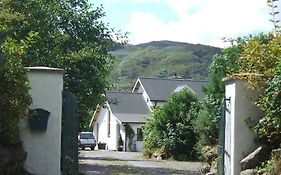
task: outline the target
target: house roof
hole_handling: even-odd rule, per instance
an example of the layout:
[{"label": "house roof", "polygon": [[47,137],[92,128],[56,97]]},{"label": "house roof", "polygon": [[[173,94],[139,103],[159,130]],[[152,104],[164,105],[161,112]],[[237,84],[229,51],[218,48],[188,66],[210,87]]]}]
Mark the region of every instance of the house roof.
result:
[{"label": "house roof", "polygon": [[150,98],[150,100],[155,101],[167,101],[168,97],[174,92],[177,91],[183,87],[188,87],[197,95],[199,99],[203,99],[204,95],[203,90],[203,86],[207,85],[208,81],[200,80],[177,79],[167,79],[147,78],[139,78],[138,82],[136,82],[140,84],[136,84],[134,88],[138,88],[136,87],[142,85]]},{"label": "house roof", "polygon": [[150,112],[149,108],[145,102],[143,97],[142,94],[138,93],[118,92],[109,92],[105,95],[107,95],[109,105],[112,112],[121,122],[140,123],[145,123],[145,119],[144,116],[145,116]]}]

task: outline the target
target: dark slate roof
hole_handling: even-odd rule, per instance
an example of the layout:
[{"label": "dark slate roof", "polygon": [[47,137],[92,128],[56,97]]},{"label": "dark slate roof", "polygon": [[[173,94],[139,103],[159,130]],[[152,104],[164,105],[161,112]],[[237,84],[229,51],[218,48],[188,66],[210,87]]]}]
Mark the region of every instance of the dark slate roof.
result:
[{"label": "dark slate roof", "polygon": [[177,89],[181,86],[187,86],[191,88],[196,94],[199,99],[203,99],[204,98],[203,87],[207,85],[208,81],[200,80],[177,79],[166,79],[146,78],[139,78],[142,85],[150,98],[150,100],[155,101],[166,101],[171,94]]},{"label": "dark slate roof", "polygon": [[108,92],[107,95],[108,100],[112,113],[122,122],[141,123],[145,123],[145,119],[144,116],[146,116],[149,112],[149,108],[145,102],[143,97],[142,94],[138,93],[117,92],[116,92]]}]

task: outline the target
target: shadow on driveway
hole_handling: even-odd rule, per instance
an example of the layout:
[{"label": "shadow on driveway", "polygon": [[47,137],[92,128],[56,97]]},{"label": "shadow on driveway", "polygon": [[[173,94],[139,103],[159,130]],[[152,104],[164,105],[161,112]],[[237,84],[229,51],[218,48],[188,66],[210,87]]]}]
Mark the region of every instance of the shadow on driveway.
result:
[{"label": "shadow on driveway", "polygon": [[185,162],[158,160],[147,159],[143,158],[141,153],[125,152],[100,151],[80,151],[79,158],[79,169],[82,174],[87,175],[202,175],[199,172],[203,165],[199,162]]},{"label": "shadow on driveway", "polygon": [[80,169],[83,169],[82,173],[86,175],[134,175],[200,175],[200,173],[193,171],[189,171],[177,170],[165,168],[153,168],[137,167],[125,165],[109,165],[103,164],[105,165],[99,164],[100,165],[86,164],[80,164]]}]

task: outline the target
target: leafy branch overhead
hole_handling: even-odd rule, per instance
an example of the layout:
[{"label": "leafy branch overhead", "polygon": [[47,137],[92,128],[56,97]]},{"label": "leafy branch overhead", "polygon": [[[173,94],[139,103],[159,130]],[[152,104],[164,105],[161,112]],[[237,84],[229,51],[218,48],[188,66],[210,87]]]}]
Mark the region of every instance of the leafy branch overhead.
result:
[{"label": "leafy branch overhead", "polygon": [[[13,12],[13,15],[5,16],[2,30],[7,27],[6,36],[19,44],[31,31],[36,37],[36,44],[31,45],[25,49],[25,58],[23,61],[23,66],[43,66],[56,67],[65,69],[65,74],[64,85],[65,89],[73,92],[78,98],[78,104],[80,129],[85,128],[88,122],[89,110],[94,109],[97,103],[103,99],[102,95],[111,85],[107,78],[111,71],[114,58],[108,51],[111,47],[126,41],[126,36],[110,28],[106,23],[102,22],[101,18],[105,16],[102,6],[96,7],[89,4],[87,0],[81,0],[77,1],[67,0],[63,1],[57,0],[52,1],[42,0],[31,0],[27,1],[13,0],[5,0],[4,3],[7,13]],[[19,20],[12,20],[14,16],[18,16]]]}]

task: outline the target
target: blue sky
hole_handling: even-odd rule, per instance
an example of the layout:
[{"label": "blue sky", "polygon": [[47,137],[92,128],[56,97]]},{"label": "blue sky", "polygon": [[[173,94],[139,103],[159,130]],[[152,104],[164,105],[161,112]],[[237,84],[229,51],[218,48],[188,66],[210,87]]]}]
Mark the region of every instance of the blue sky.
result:
[{"label": "blue sky", "polygon": [[106,17],[101,20],[109,23],[110,27],[112,27],[123,32],[129,32],[129,43],[136,44],[157,40],[168,40],[192,43],[197,44],[197,43],[223,47],[228,45],[222,41],[222,38],[233,38],[261,32],[267,32],[272,29],[272,25],[269,21],[270,17],[269,12],[270,9],[267,7],[266,0],[90,0],[88,1],[96,6],[103,5]]}]

